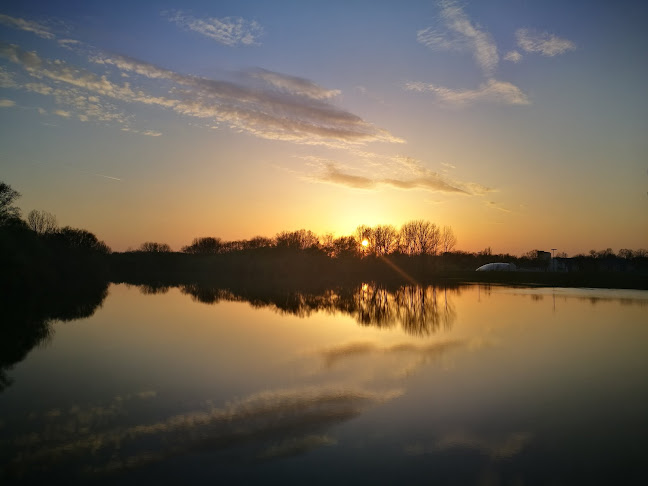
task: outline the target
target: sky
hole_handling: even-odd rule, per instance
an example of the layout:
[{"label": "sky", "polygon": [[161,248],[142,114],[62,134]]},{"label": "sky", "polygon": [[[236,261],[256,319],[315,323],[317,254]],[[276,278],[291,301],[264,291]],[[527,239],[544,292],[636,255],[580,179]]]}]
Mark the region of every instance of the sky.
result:
[{"label": "sky", "polygon": [[148,241],[166,242],[176,251],[196,237],[217,236],[228,241],[306,228],[318,234],[350,235],[358,225],[401,224],[417,218],[453,227],[460,250],[520,254],[535,249],[564,251],[570,255],[595,249],[648,248],[648,3],[641,1],[552,0],[414,1],[110,1],[3,0],[0,10],[0,178],[23,195],[17,202],[25,215],[34,208],[55,214],[59,224],[88,229],[118,252]]}]

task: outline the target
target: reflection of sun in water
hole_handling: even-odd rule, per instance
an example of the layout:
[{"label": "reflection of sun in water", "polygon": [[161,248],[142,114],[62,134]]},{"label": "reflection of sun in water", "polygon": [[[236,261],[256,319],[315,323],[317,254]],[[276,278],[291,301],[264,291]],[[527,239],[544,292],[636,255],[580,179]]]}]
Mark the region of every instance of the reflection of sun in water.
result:
[{"label": "reflection of sun in water", "polygon": [[369,245],[369,241],[367,239],[363,239],[361,243],[364,248],[365,246],[365,248]]}]

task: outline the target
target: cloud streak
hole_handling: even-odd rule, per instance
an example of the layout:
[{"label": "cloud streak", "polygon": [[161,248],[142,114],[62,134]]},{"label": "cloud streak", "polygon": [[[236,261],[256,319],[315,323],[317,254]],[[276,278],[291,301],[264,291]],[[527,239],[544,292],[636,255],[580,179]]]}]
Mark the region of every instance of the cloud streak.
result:
[{"label": "cloud streak", "polygon": [[327,100],[339,94],[339,90],[327,90],[306,79],[260,69],[243,73],[244,80],[261,82],[261,86],[184,75],[144,62],[130,58],[113,56],[97,58],[95,62],[114,65],[122,71],[133,72],[152,79],[166,79],[187,88],[178,92],[183,98],[175,101],[172,107],[176,112],[200,118],[212,118],[263,138],[311,144],[326,144],[331,142],[360,143],[375,141],[402,143],[402,140],[354,115],[331,104]]},{"label": "cloud streak", "polygon": [[0,43],[0,56],[20,66],[31,76],[40,80],[50,80],[55,87],[42,85],[41,91],[54,90],[58,87],[83,89],[93,95],[129,103],[136,103],[164,108],[189,117],[213,120],[227,124],[231,127],[265,139],[289,141],[298,143],[331,145],[362,144],[375,141],[402,143],[400,139],[364,120],[358,116],[333,105],[327,100],[337,94],[337,90],[327,90],[305,79],[263,70],[245,73],[243,82],[237,83],[182,74],[131,58],[119,56],[95,56],[91,58],[97,65],[112,66],[122,73],[133,73],[158,82],[154,89],[168,88],[169,96],[153,95],[144,88],[136,88],[128,82],[118,83],[111,81],[106,74],[100,75],[88,70],[76,67],[62,61],[50,61],[12,44]]},{"label": "cloud streak", "polygon": [[439,4],[441,11],[441,18],[446,29],[444,33],[429,27],[417,32],[417,38],[418,42],[434,50],[456,50],[460,51],[471,50],[474,59],[486,75],[491,75],[497,66],[499,59],[497,47],[490,34],[471,21],[458,3],[452,0],[442,0]]},{"label": "cloud streak", "polygon": [[514,51],[510,51],[504,56],[504,60],[511,62],[516,63],[520,62],[523,58],[523,56],[516,50],[512,50]]},{"label": "cloud streak", "polygon": [[512,211],[511,210],[507,208],[502,206],[496,202],[492,201],[488,201],[484,203],[490,208],[498,210],[506,213],[510,213]]},{"label": "cloud streak", "polygon": [[262,69],[258,69],[248,73],[251,77],[260,79],[273,86],[283,91],[317,100],[329,99],[341,94],[341,90],[328,90],[321,87],[309,80],[302,78],[278,73]]},{"label": "cloud streak", "polygon": [[562,38],[556,36],[547,32],[542,32],[530,29],[523,28],[516,31],[516,35],[518,46],[527,53],[538,53],[547,57],[553,57],[576,49],[576,45],[572,41]]},{"label": "cloud streak", "polygon": [[316,182],[329,183],[357,189],[373,189],[383,186],[404,190],[425,190],[433,192],[459,193],[469,195],[480,195],[489,192],[490,189],[479,184],[454,181],[430,170],[422,168],[418,169],[419,174],[408,179],[392,178],[380,178],[376,179],[345,173],[334,163],[330,162],[325,165],[325,172],[313,178]]},{"label": "cloud streak", "polygon": [[498,81],[494,79],[490,79],[480,85],[477,89],[457,90],[432,84],[417,82],[410,82],[405,85],[406,90],[422,93],[425,92],[432,92],[441,102],[460,105],[481,102],[502,103],[512,105],[529,105],[530,101],[527,95],[522,92],[519,88],[511,83],[504,81]]},{"label": "cloud streak", "polygon": [[252,46],[259,45],[258,39],[263,34],[263,30],[260,24],[255,21],[251,21],[238,17],[230,17],[220,18],[212,17],[201,19],[181,11],[163,12],[168,20],[183,28],[196,32],[221,44],[232,47],[241,46]]},{"label": "cloud streak", "polygon": [[19,30],[30,32],[42,38],[53,40],[56,36],[45,26],[37,22],[25,20],[26,19],[12,17],[4,14],[0,14],[0,24]]}]

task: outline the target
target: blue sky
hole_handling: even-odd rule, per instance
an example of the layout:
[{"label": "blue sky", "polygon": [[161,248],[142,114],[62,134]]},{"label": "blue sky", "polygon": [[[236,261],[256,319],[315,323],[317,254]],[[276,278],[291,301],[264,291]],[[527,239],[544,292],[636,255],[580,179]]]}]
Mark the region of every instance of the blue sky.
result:
[{"label": "blue sky", "polygon": [[5,2],[0,10],[0,178],[22,192],[22,210],[45,209],[56,214],[60,223],[89,228],[116,249],[134,247],[146,240],[166,241],[177,249],[197,235],[244,238],[304,227],[320,233],[350,234],[358,224],[399,224],[419,218],[454,227],[461,249],[475,251],[487,246],[519,254],[532,248],[558,247],[570,253],[602,248],[645,247],[648,234],[648,162],[648,98],[645,93],[648,7],[642,2],[543,1],[506,0],[465,2]]}]

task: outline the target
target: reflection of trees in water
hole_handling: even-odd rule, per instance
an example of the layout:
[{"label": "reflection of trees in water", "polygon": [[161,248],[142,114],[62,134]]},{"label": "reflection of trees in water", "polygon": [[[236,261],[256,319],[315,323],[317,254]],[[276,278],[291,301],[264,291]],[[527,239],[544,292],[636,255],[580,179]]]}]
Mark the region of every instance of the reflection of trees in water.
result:
[{"label": "reflection of trees in water", "polygon": [[139,290],[142,294],[147,295],[165,294],[169,291],[170,287],[169,285],[157,283],[150,283],[148,284],[144,284],[139,286]]},{"label": "reflection of trees in water", "polygon": [[378,327],[393,327],[396,322],[397,312],[394,294],[389,292],[384,288],[367,284],[363,284],[358,291],[354,294],[356,306],[354,314],[358,323],[364,325],[372,325]]},{"label": "reflection of trees in water", "polygon": [[443,289],[441,299],[439,296],[441,289],[434,287],[407,286],[400,289],[396,292],[397,310],[402,327],[409,334],[423,336],[439,331],[443,327],[444,331],[449,329],[456,318],[456,312],[453,305],[448,302],[447,288]]},{"label": "reflection of trees in water", "polygon": [[53,334],[53,321],[68,321],[89,317],[101,306],[108,292],[108,282],[81,282],[77,285],[71,285],[41,289],[32,288],[28,291],[16,291],[0,294],[1,316],[3,323],[0,327],[0,392],[13,382],[6,372],[16,364],[23,360],[32,349],[47,342]]},{"label": "reflection of trees in water", "polygon": [[331,314],[341,313],[353,316],[360,325],[390,328],[400,325],[406,333],[418,336],[425,336],[451,327],[456,318],[456,309],[449,299],[449,293],[460,293],[460,287],[454,288],[410,285],[398,287],[392,290],[380,285],[366,283],[354,288],[329,289],[314,292],[296,291],[281,291],[276,289],[234,290],[201,284],[190,284],[181,286],[181,292],[190,295],[194,300],[209,304],[215,304],[221,301],[246,302],[257,308],[269,307],[278,312],[305,318],[315,312],[324,312]]}]

